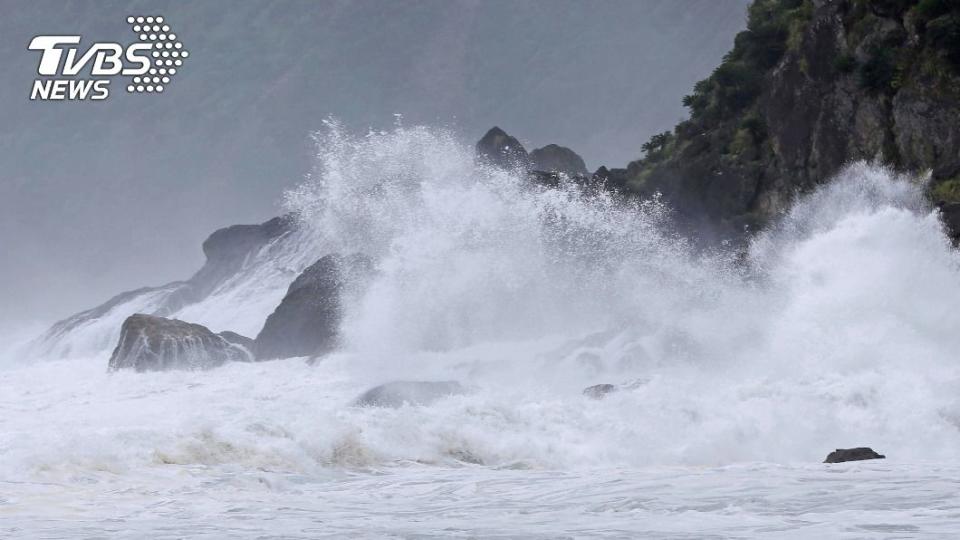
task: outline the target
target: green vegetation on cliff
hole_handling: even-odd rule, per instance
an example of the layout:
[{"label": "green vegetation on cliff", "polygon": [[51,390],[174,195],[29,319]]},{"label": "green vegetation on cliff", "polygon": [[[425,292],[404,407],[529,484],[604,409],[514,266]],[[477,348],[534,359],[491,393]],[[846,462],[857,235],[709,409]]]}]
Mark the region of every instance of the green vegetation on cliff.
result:
[{"label": "green vegetation on cliff", "polygon": [[734,48],[726,54],[722,63],[714,71],[710,77],[697,83],[692,94],[683,97],[683,104],[691,110],[691,121],[703,126],[716,124],[734,117],[754,104],[761,91],[764,74],[778,63],[791,44],[795,47],[803,26],[807,22],[811,10],[809,0],[757,0],[748,9],[747,29],[736,36]]},{"label": "green vegetation on cliff", "polygon": [[736,36],[734,47],[709,77],[697,83],[683,101],[691,114],[671,132],[659,133],[641,147],[644,157],[625,168],[604,172],[610,184],[628,193],[643,195],[661,192],[689,221],[725,225],[737,230],[762,224],[787,207],[794,196],[826,180],[847,162],[858,159],[877,159],[903,170],[932,172],[931,197],[938,201],[960,201],[960,1],[944,0],[755,0],[747,12],[747,29]]}]

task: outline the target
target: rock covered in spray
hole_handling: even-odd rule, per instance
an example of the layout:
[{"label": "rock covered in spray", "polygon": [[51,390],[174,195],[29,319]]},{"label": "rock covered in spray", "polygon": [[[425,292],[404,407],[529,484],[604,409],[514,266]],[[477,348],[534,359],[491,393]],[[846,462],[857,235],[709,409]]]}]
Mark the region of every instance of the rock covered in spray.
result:
[{"label": "rock covered in spray", "polygon": [[342,297],[347,291],[363,282],[372,274],[373,264],[369,258],[360,254],[346,256],[331,254],[321,258],[303,271],[290,285],[282,301],[268,318],[253,344],[256,358],[261,360],[320,355],[331,351],[337,346],[339,329],[342,316]]},{"label": "rock covered in spray", "polygon": [[603,399],[606,395],[617,391],[618,387],[612,384],[605,383],[603,384],[599,384],[588,387],[583,390],[583,395],[592,399]]},{"label": "rock covered in spray", "polygon": [[132,369],[139,372],[181,369],[193,370],[214,368],[232,361],[252,361],[253,357],[245,347],[232,343],[224,337],[214,333],[204,326],[178,320],[143,314],[134,314],[126,319],[122,326],[119,342],[113,352],[108,365],[109,370]]},{"label": "rock covered in spray", "polygon": [[232,331],[224,331],[217,334],[230,343],[245,348],[252,356],[254,349],[254,340],[250,338]]},{"label": "rock covered in spray", "polygon": [[394,381],[377,386],[365,392],[354,401],[354,406],[398,408],[406,404],[413,405],[427,405],[445,397],[465,394],[468,390],[457,381]]},{"label": "rock covered in spray", "polygon": [[858,447],[849,449],[837,449],[829,454],[824,461],[824,463],[838,463],[850,461],[854,461],[876,459],[885,459],[885,456],[878,453],[868,447]]},{"label": "rock covered in spray", "polygon": [[581,157],[570,148],[552,144],[536,149],[529,153],[517,139],[495,126],[488,131],[475,146],[476,152],[480,159],[497,166],[508,169],[518,169],[530,172],[539,183],[552,184],[551,177],[559,173],[565,174],[570,177],[585,177],[587,173],[586,165]]},{"label": "rock covered in spray", "polygon": [[[202,268],[187,281],[179,281],[156,287],[145,287],[119,294],[97,307],[78,313],[56,323],[40,337],[37,343],[42,354],[59,355],[68,349],[70,341],[74,334],[98,323],[110,320],[116,311],[122,318],[131,315],[136,311],[146,310],[151,315],[168,316],[187,306],[203,301],[224,282],[238,275],[246,264],[262,250],[295,229],[295,221],[291,215],[284,215],[259,224],[234,225],[217,230],[204,241],[202,248],[207,260]],[[138,307],[124,313],[127,305]],[[114,335],[116,326],[111,326],[108,331]]]}]

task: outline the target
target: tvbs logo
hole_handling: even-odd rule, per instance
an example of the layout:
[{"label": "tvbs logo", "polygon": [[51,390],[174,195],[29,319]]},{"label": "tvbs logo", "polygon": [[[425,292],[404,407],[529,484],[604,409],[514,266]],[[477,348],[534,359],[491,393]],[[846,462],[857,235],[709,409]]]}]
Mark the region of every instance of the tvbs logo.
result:
[{"label": "tvbs logo", "polygon": [[41,77],[34,80],[30,94],[30,100],[103,100],[109,97],[111,78],[118,76],[128,77],[125,87],[128,93],[162,93],[173,77],[183,65],[189,53],[161,16],[130,16],[126,20],[140,40],[126,46],[111,42],[96,42],[83,49],[80,35],[42,35],[33,37],[27,49],[41,52],[37,72]]}]

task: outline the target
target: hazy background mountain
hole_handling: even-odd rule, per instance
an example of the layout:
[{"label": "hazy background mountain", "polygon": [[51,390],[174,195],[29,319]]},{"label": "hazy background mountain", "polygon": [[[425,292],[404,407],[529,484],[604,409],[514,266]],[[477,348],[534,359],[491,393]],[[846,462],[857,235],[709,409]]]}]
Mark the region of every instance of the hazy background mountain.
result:
[{"label": "hazy background mountain", "polygon": [[[472,143],[491,125],[500,125],[530,148],[553,142],[575,148],[593,169],[602,164],[621,165],[640,155],[639,146],[652,134],[671,127],[684,115],[679,98],[716,66],[743,25],[746,0],[546,1],[453,1],[195,2],[72,2],[0,0],[0,261],[0,322],[63,316],[126,289],[188,277],[202,263],[201,242],[213,229],[233,223],[262,221],[274,215],[281,190],[298,182],[309,166],[309,133],[331,114],[353,129],[390,126],[398,112],[406,122],[449,126]],[[103,102],[57,103],[28,101],[40,54],[25,49],[32,35],[81,33],[85,41],[133,41],[125,17],[130,14],[163,14],[192,56],[162,95],[127,95],[115,78],[110,99]]]}]

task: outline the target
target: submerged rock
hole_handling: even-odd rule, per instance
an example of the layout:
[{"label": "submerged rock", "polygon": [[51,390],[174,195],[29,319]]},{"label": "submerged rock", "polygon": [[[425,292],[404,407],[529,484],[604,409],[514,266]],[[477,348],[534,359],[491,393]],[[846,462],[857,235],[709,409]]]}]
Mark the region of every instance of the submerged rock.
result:
[{"label": "submerged rock", "polygon": [[354,401],[354,405],[359,406],[399,408],[405,404],[416,405],[427,405],[447,396],[460,395],[467,393],[466,388],[457,381],[393,381],[373,388],[365,392]]},{"label": "submerged rock", "polygon": [[859,447],[848,449],[837,449],[826,457],[824,463],[837,463],[851,461],[875,459],[885,459],[885,455],[881,455],[868,447]]},{"label": "submerged rock", "polygon": [[357,254],[349,256],[331,254],[320,259],[303,271],[291,284],[280,304],[268,318],[254,342],[254,353],[258,360],[286,358],[324,354],[334,349],[337,345],[339,325],[342,317],[341,298],[347,287],[358,283],[372,273],[372,262],[365,256]]},{"label": "submerged rock", "polygon": [[178,369],[210,369],[231,361],[252,361],[252,354],[245,348],[231,342],[201,325],[178,320],[142,314],[134,314],[126,319],[122,326],[120,339],[108,363],[109,370],[132,369],[139,371],[160,371]]},{"label": "submerged rock", "polygon": [[608,394],[618,391],[618,387],[612,384],[605,383],[603,384],[599,384],[588,387],[583,390],[583,395],[584,395],[593,399],[603,399]]}]

